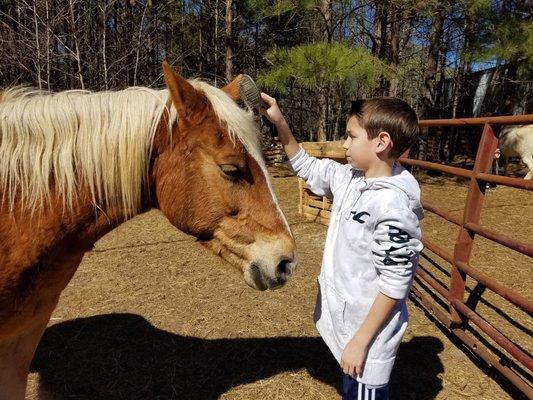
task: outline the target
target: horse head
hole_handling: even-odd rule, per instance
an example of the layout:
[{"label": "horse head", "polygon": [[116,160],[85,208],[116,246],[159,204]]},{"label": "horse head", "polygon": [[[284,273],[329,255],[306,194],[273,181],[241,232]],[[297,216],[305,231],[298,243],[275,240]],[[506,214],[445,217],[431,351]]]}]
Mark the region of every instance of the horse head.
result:
[{"label": "horse head", "polygon": [[246,112],[235,103],[239,96],[238,78],[220,90],[199,81],[188,81],[177,74],[165,63],[163,69],[175,119],[167,113],[166,118],[171,126],[169,134],[167,129],[159,129],[154,138],[150,178],[156,205],[174,226],[200,240],[205,246],[242,271],[246,283],[256,289],[263,290],[283,285],[296,267],[295,242],[287,222],[274,196],[259,145],[258,128],[251,112]]}]

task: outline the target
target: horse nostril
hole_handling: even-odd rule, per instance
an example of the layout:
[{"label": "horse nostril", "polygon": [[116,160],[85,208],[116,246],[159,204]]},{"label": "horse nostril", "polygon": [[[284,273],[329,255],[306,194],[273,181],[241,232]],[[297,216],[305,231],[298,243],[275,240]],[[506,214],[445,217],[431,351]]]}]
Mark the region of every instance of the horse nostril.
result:
[{"label": "horse nostril", "polygon": [[279,281],[286,281],[292,272],[290,266],[291,261],[289,260],[282,260],[278,265],[276,271],[276,275]]}]

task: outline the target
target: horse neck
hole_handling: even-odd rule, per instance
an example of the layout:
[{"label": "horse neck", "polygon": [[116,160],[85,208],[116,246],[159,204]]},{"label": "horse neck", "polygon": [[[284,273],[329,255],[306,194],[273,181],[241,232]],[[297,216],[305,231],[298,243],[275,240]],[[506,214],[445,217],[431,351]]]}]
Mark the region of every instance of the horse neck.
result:
[{"label": "horse neck", "polygon": [[80,191],[80,195],[75,198],[71,209],[66,209],[61,199],[53,196],[50,201],[32,210],[16,208],[10,212],[4,207],[0,211],[0,215],[6,226],[11,224],[13,233],[15,231],[24,236],[33,237],[36,245],[46,247],[53,246],[65,238],[74,238],[85,246],[90,247],[104,235],[119,225],[136,215],[148,210],[149,206],[139,209],[135,215],[126,215],[120,207],[99,208],[95,206],[87,191]]}]

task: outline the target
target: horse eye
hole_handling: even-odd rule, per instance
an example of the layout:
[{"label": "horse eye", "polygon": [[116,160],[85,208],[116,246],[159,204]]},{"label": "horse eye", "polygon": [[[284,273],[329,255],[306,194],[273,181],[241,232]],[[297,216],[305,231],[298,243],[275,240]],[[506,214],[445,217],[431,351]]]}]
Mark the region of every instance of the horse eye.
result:
[{"label": "horse eye", "polygon": [[225,175],[229,177],[234,179],[242,177],[242,172],[238,166],[237,165],[229,164],[223,164],[219,166],[221,167],[220,168]]}]

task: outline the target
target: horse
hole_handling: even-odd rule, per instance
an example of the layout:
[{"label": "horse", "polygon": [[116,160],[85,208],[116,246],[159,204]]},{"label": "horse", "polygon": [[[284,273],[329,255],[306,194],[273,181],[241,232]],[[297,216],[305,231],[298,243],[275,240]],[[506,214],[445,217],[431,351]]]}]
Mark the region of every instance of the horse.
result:
[{"label": "horse", "polygon": [[503,169],[505,173],[507,169],[509,157],[519,156],[529,170],[524,179],[533,179],[533,124],[528,125],[509,125],[501,129],[499,137],[499,149],[497,149],[496,158],[496,171],[499,172],[499,157],[503,158]]},{"label": "horse", "polygon": [[30,362],[61,294],[75,272],[85,252],[90,251],[97,240],[124,221],[153,208],[159,209],[176,228],[197,238],[199,242],[238,269],[250,287],[260,290],[279,287],[285,283],[297,265],[294,237],[274,195],[260,148],[257,125],[251,111],[238,107],[240,75],[220,90],[200,80],[187,80],[174,72],[165,61],[163,66],[166,88],[162,90],[138,87],[112,92],[69,91],[49,93],[17,87],[0,92],[0,258],[0,400],[24,399]]}]

